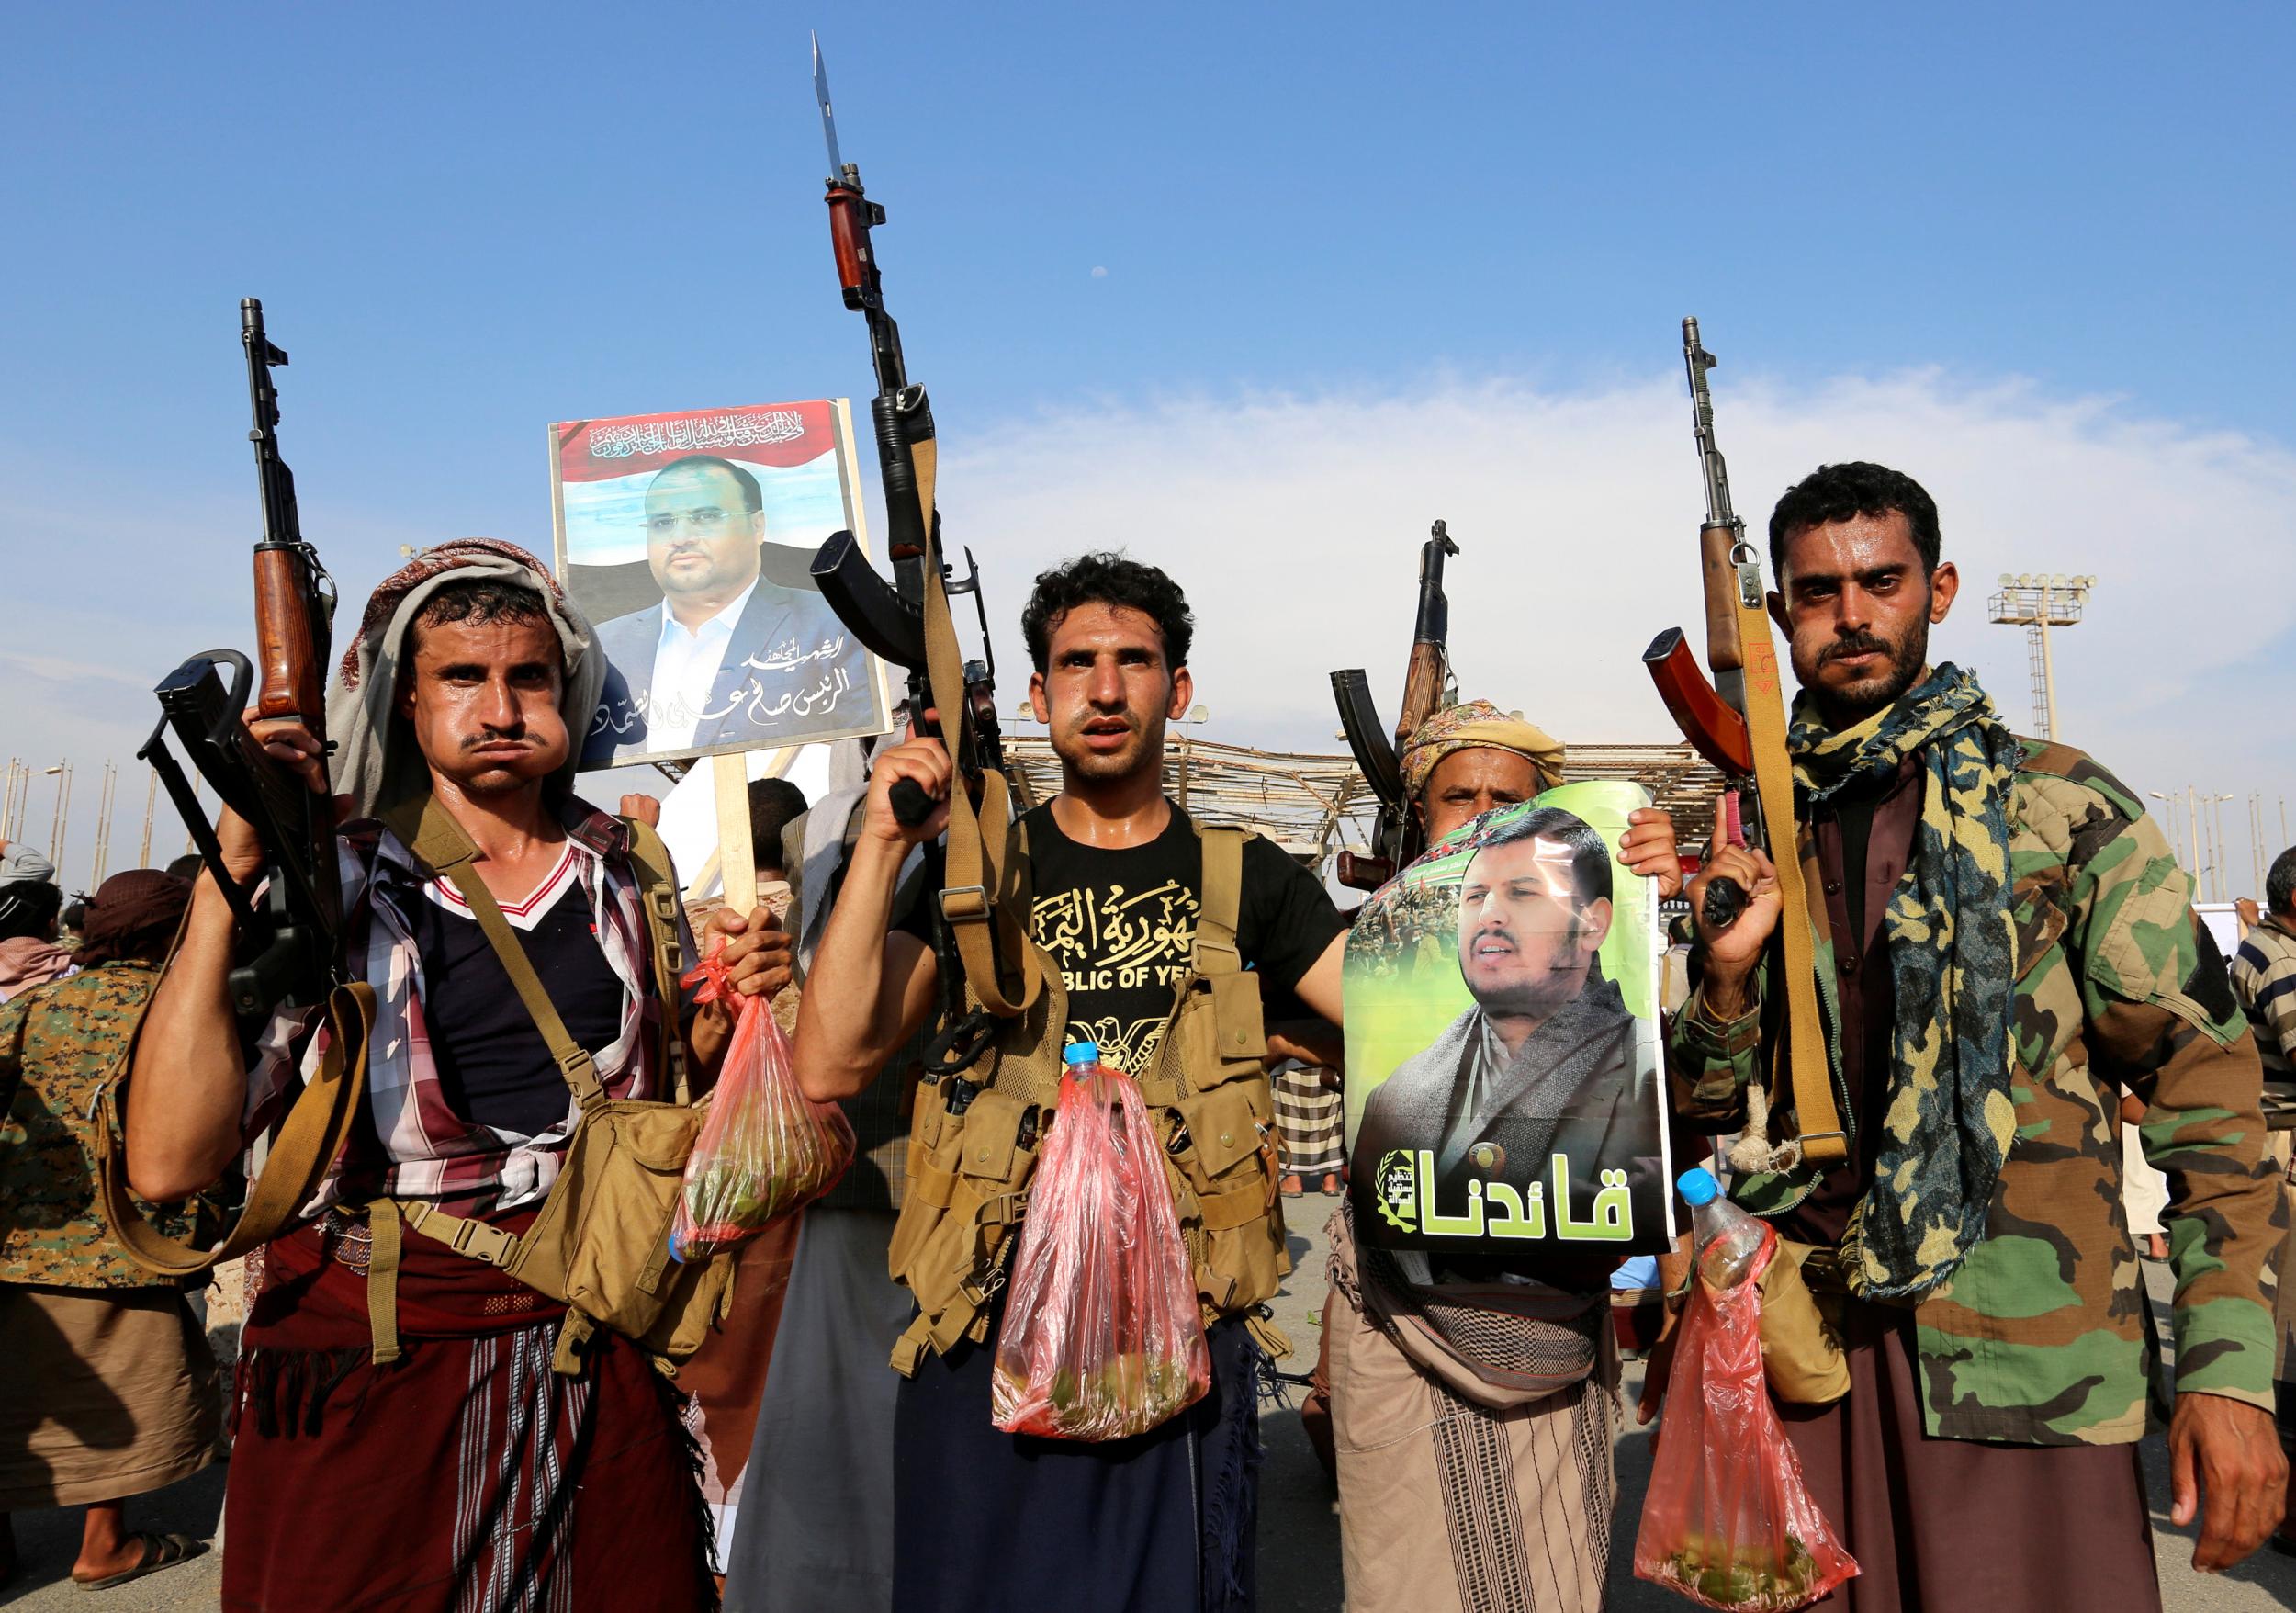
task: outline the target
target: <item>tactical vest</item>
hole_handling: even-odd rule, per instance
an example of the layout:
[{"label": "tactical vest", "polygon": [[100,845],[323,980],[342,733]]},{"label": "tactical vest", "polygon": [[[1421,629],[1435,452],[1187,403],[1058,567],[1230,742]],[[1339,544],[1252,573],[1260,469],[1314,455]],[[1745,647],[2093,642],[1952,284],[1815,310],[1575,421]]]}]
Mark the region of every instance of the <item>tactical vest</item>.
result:
[{"label": "tactical vest", "polygon": [[[1259,1313],[1289,1269],[1258,975],[1244,968],[1236,936],[1246,829],[1210,826],[1197,829],[1202,854],[1202,897],[1188,971],[1178,986],[1149,1068],[1134,1075],[1163,1141],[1166,1170],[1206,1320],[1242,1314],[1271,1354],[1289,1354],[1289,1345]],[[891,1362],[911,1376],[927,1348],[943,1354],[961,1339],[987,1340],[990,1300],[1002,1289],[1027,1208],[1028,1184],[1056,1103],[1067,1021],[1066,995],[1058,964],[1024,935],[1041,988],[1020,1014],[1008,1020],[968,1079],[950,1077],[919,1087],[908,1154],[906,1194],[889,1251],[889,1271],[913,1293],[920,1314],[897,1342]],[[983,1006],[968,982],[967,1007]]]}]

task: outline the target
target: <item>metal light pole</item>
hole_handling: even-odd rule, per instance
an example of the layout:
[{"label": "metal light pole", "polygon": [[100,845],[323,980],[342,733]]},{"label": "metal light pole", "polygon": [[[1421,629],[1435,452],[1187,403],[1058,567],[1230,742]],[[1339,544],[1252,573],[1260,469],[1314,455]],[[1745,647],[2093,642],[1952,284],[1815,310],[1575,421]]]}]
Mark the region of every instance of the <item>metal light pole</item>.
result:
[{"label": "metal light pole", "polygon": [[68,802],[72,773],[71,764],[68,760],[43,769],[43,775],[57,775],[58,783],[52,816],[49,861],[58,869],[60,880],[66,820],[64,817]]},{"label": "metal light pole", "polygon": [[91,887],[100,885],[104,877],[110,850],[110,828],[114,806],[117,774],[117,768],[107,761],[104,764],[99,795],[99,818],[97,825]]},{"label": "metal light pole", "polygon": [[28,769],[20,760],[11,757],[7,764],[5,785],[0,787],[0,840],[14,840],[17,835],[18,794],[23,784],[28,782]]},{"label": "metal light pole", "polygon": [[2173,795],[2155,790],[2146,792],[2149,797],[2164,804],[2165,834],[2173,856],[2178,854],[2178,802]]},{"label": "metal light pole", "polygon": [[2213,857],[2216,866],[2216,899],[2221,902],[2228,899],[2228,889],[2224,863],[2227,853],[2222,815],[2222,805],[2234,798],[2229,794],[2219,794],[2209,797],[2214,850]]},{"label": "metal light pole", "polygon": [[1208,719],[1208,709],[1197,705],[1181,719],[1178,748],[1176,802],[1184,809],[1187,806],[1191,754],[1191,730]]},{"label": "metal light pole", "polygon": [[153,825],[157,775],[155,770],[150,773],[147,784],[147,796],[138,863],[139,867],[151,867],[151,846]]},{"label": "metal light pole", "polygon": [[2252,858],[2253,894],[2258,900],[2262,900],[2266,881],[2266,864],[2263,848],[2263,826],[2260,792],[2251,792],[2247,799]]},{"label": "metal light pole", "polygon": [[2068,626],[2080,623],[2095,575],[2003,574],[1999,576],[1998,591],[1989,603],[1991,621],[1996,624],[2022,626],[2028,629],[2030,683],[2037,738],[2053,739],[2056,730],[2052,656],[2047,634],[2050,626]]}]

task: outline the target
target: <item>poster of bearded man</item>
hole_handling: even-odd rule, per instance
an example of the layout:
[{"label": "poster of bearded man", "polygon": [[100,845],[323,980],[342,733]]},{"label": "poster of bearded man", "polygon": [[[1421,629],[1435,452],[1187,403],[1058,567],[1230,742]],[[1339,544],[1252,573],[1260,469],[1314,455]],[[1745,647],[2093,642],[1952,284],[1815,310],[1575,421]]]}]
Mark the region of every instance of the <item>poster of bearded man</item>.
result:
[{"label": "poster of bearded man", "polygon": [[1660,939],[1654,882],[1627,872],[1616,851],[1630,812],[1649,803],[1639,785],[1599,781],[1563,784],[1527,802],[1486,813],[1449,834],[1373,897],[1352,929],[1345,959],[1347,1125],[1357,1235],[1381,1246],[1479,1258],[1526,1277],[1584,1264],[1587,1258],[1665,1249],[1674,1235],[1659,1003]]},{"label": "poster of bearded man", "polygon": [[565,589],[593,624],[610,671],[581,753],[584,769],[674,760],[888,731],[891,726],[886,673],[836,617],[810,577],[811,554],[836,531],[852,529],[868,548],[846,401],[833,400],[566,422],[549,427],[557,567]]}]

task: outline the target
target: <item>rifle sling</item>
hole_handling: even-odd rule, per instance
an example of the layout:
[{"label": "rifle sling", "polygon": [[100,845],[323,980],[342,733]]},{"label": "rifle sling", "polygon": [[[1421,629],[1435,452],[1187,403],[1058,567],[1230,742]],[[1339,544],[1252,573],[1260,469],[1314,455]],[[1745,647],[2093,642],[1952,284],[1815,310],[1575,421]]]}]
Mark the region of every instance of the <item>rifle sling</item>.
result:
[{"label": "rifle sling", "polygon": [[1783,953],[1787,1031],[1782,1052],[1773,1055],[1773,1088],[1774,1092],[1778,1064],[1784,1064],[1791,1085],[1804,1161],[1822,1167],[1847,1158],[1847,1143],[1835,1100],[1817,992],[1815,945],[1809,917],[1806,873],[1800,858],[1793,780],[1786,742],[1785,713],[1775,648],[1758,583],[1733,591],[1744,660],[1745,712],[1758,794],[1762,805],[1782,903],[1777,932]]},{"label": "rifle sling", "polygon": [[[376,1001],[372,986],[354,981],[335,987],[324,1006],[329,1033],[318,1069],[287,1111],[231,1233],[207,1252],[163,1235],[134,1207],[127,1187],[121,1129],[115,1122],[118,1076],[105,1088],[99,1109],[97,1174],[101,1207],[118,1242],[137,1262],[163,1276],[190,1278],[269,1242],[292,1224],[342,1153],[363,1100]],[[480,880],[463,877],[477,849],[433,799],[425,796],[419,816],[411,805],[393,816],[392,829],[419,856],[449,879],[468,903],[579,1100],[589,1102],[576,1072],[587,1075],[590,1090],[604,1098],[589,1055],[573,1044],[493,897]],[[657,988],[661,994],[666,1060],[679,1104],[689,1101],[689,1084],[676,1009],[680,965],[674,882],[666,848],[652,827],[626,818],[652,949]],[[445,1215],[424,1201],[405,1205],[406,1224],[432,1233],[460,1251],[502,1267],[516,1251],[516,1239],[479,1221]],[[376,1248],[370,1262],[370,1287],[377,1287],[376,1359],[395,1358],[394,1302],[400,1217],[392,1207],[370,1213]],[[132,1056],[133,1036],[120,1060],[123,1073]]]},{"label": "rifle sling", "polygon": [[[1030,941],[1023,920],[1029,905],[1021,885],[1025,863],[1014,854],[1009,783],[999,770],[984,768],[980,777],[981,795],[977,809],[962,776],[952,781],[944,888],[938,896],[955,937],[971,990],[988,1011],[1002,1018],[1018,1017],[1033,1003],[1043,987],[1043,958]],[[927,538],[922,618],[929,689],[952,760],[962,755],[962,732],[973,720],[961,655],[943,581],[933,505],[937,448],[931,438],[914,446],[913,454]],[[1002,959],[1015,960],[1014,968],[999,966]]]},{"label": "rifle sling", "polygon": [[466,902],[546,1043],[559,1072],[585,1111],[606,1099],[591,1055],[572,1039],[490,890],[470,867],[477,855],[477,846],[433,795],[425,795],[418,806],[409,802],[385,814],[386,820],[415,853],[417,861],[448,881]]},{"label": "rifle sling", "polygon": [[[178,1279],[194,1277],[271,1240],[289,1225],[313,1195],[347,1141],[363,1099],[376,1002],[372,987],[356,982],[335,986],[325,1005],[328,1035],[318,1070],[306,1084],[282,1123],[233,1226],[222,1241],[205,1252],[160,1234],[134,1207],[128,1190],[121,1129],[115,1122],[118,1077],[106,1086],[99,1108],[97,1172],[102,1208],[115,1237],[138,1263],[159,1274]],[[132,1058],[133,1036],[121,1058],[122,1074]]]}]

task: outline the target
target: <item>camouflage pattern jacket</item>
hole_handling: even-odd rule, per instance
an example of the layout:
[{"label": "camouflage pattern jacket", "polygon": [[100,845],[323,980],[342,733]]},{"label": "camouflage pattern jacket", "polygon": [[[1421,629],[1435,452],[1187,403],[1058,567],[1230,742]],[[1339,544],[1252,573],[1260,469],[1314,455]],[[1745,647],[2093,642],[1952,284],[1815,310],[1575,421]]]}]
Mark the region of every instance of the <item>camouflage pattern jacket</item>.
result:
[{"label": "camouflage pattern jacket", "polygon": [[[124,961],[105,964],[20,994],[0,1006],[0,1091],[15,1090],[0,1129],[0,1281],[90,1290],[174,1286],[137,1264],[115,1244],[96,1201],[96,1135],[91,1113],[97,1093],[107,1080],[159,976],[152,964]],[[171,1238],[189,1236],[189,1216],[162,1213],[137,1202]]]},{"label": "camouflage pattern jacket", "polygon": [[[2144,1431],[2152,1317],[2122,1208],[2117,1086],[2125,1084],[2145,1102],[2142,1150],[2168,1179],[2177,1388],[2272,1407],[2274,1260],[2287,1216],[2264,1150],[2258,1058],[2218,951],[2190,910],[2190,881],[2134,795],[2083,752],[2028,739],[2012,792],[2009,854],[2017,941],[2013,1082],[2017,1134],[1990,1201],[1985,1237],[1958,1269],[1914,1305],[1926,1430],[1936,1437],[2033,1445],[2134,1442]],[[1769,991],[1743,1019],[1718,1024],[1694,995],[1671,1030],[1670,1062],[1677,1109],[1702,1130],[1728,1131],[1744,1123],[1746,1088],[1783,1017]],[[1810,1168],[1740,1181],[1732,1194],[1755,1213],[1776,1214],[1801,1201],[1817,1177]],[[1821,1011],[1838,1037],[1832,948],[1808,833],[1800,846],[1814,910]],[[1845,1125],[1857,1124],[1837,1077]]]}]

